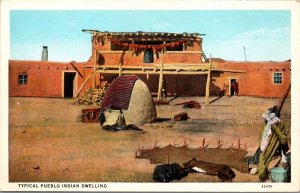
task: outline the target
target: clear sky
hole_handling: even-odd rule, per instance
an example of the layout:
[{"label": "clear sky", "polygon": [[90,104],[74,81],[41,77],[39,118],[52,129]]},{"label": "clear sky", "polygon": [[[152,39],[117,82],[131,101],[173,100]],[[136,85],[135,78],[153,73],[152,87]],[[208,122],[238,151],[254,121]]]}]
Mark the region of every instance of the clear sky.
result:
[{"label": "clear sky", "polygon": [[87,61],[91,54],[91,35],[87,33],[83,33],[81,29],[94,29],[102,31],[116,31],[129,32],[133,31],[166,32],[194,32],[206,34],[203,38],[203,50],[207,56],[222,58],[227,60],[244,61],[244,51],[243,46],[245,46],[247,61],[283,61],[291,58],[291,49],[290,51],[291,37],[290,31],[291,25],[290,12],[281,10],[279,11],[261,10],[253,11],[192,10],[160,11],[147,11],[143,10],[137,11],[128,10],[100,11],[39,11],[27,10],[25,11],[15,10],[10,12],[10,41],[11,47],[10,59],[27,60],[41,60],[42,45],[48,46],[49,52],[49,61]]}]

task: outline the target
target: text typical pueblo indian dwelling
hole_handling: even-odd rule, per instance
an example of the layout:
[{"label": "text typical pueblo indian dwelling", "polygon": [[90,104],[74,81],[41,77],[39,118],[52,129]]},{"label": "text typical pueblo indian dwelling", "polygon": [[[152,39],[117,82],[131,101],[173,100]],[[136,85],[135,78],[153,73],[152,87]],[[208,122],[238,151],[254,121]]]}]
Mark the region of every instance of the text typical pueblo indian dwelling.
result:
[{"label": "text typical pueblo indian dwelling", "polygon": [[[58,62],[48,61],[48,50],[51,55],[51,47],[43,46],[42,61],[9,60],[9,83],[10,111],[19,115],[10,114],[10,181],[87,181],[168,182],[174,180],[185,182],[210,182],[229,181],[240,182],[275,181],[290,182],[290,92],[291,61],[264,61],[260,62],[242,61],[228,61],[218,58],[207,57],[202,48],[204,34],[194,33],[144,32],[112,32],[92,30],[81,30],[91,35],[91,55],[87,62]],[[41,149],[45,148],[54,155],[51,164]],[[46,140],[41,146],[36,140],[30,141],[26,140],[31,135]],[[56,139],[65,142],[57,149]],[[19,149],[24,142],[27,149]],[[87,168],[78,171],[79,165]],[[65,152],[65,156],[60,156],[60,152]],[[23,154],[18,154],[14,152],[28,152]],[[27,119],[32,119],[33,126]],[[23,103],[29,107],[22,108]],[[122,162],[115,163],[122,158]]]}]

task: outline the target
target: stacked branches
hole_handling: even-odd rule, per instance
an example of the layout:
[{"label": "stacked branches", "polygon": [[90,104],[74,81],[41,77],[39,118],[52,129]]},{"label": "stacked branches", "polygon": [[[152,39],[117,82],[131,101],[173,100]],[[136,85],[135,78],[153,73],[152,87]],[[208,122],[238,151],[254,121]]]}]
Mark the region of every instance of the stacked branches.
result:
[{"label": "stacked branches", "polygon": [[101,87],[100,89],[96,89],[90,88],[81,96],[76,99],[76,104],[91,105],[95,106],[99,106],[104,99],[105,94],[107,89],[107,85],[106,87]]}]

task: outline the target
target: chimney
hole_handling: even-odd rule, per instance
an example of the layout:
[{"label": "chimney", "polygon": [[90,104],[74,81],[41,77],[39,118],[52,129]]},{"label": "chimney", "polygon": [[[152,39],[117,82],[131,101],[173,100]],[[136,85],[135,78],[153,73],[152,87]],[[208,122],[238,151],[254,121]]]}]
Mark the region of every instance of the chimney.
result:
[{"label": "chimney", "polygon": [[48,61],[48,50],[47,46],[43,46],[42,54],[41,59],[43,61]]}]

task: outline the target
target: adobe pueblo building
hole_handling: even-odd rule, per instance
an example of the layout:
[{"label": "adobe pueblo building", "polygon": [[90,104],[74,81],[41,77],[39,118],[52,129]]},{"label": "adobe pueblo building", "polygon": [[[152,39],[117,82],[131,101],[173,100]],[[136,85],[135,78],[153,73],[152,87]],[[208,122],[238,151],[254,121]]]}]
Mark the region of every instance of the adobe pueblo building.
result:
[{"label": "adobe pueblo building", "polygon": [[103,86],[110,82],[118,76],[135,74],[146,83],[152,94],[159,100],[164,96],[205,96],[205,103],[208,104],[208,96],[229,96],[234,94],[233,90],[231,86],[234,81],[238,82],[239,88],[238,94],[246,96],[275,97],[281,97],[290,84],[291,66],[291,61],[279,62],[237,62],[211,59],[207,59],[202,49],[202,45],[203,41],[202,34],[196,33],[173,33],[151,32],[105,32],[94,30],[81,30],[85,32],[92,34],[92,51],[90,59],[86,62],[78,63],[74,61],[70,62],[55,62],[47,61],[47,48],[43,47],[42,61],[33,61],[9,60],[9,96],[59,97],[71,97],[75,98],[81,95],[86,90],[91,87],[95,88]]}]

